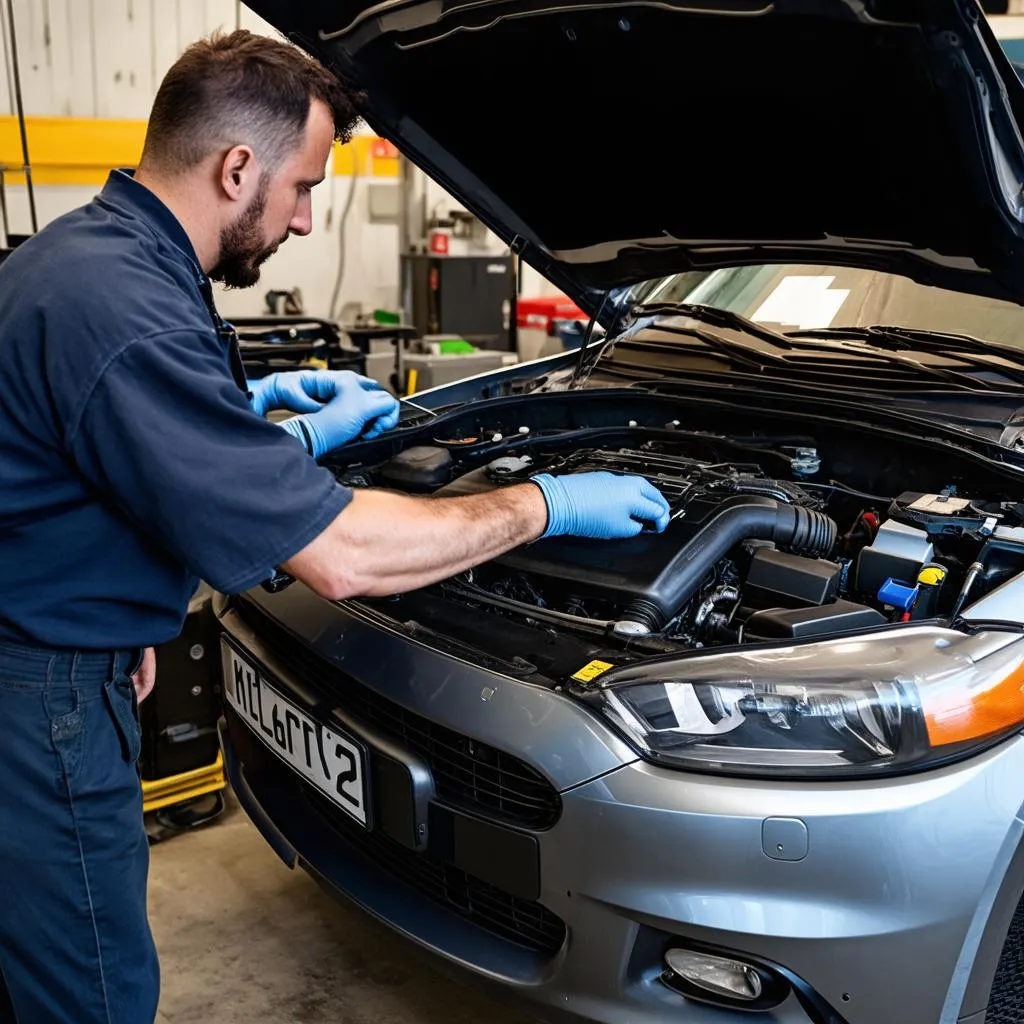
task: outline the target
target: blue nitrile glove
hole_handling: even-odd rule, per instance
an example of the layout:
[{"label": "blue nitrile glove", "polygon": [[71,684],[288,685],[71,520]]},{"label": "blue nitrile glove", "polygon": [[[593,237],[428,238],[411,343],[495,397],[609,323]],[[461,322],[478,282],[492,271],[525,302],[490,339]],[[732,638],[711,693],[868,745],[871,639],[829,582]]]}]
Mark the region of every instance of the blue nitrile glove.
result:
[{"label": "blue nitrile glove", "polygon": [[351,375],[344,380],[325,383],[325,388],[335,386],[334,396],[312,413],[291,418],[280,423],[281,427],[299,438],[310,453],[316,458],[361,435],[365,440],[374,437],[398,424],[399,406],[397,400],[374,381],[368,381],[373,387],[365,386],[368,379],[347,371],[339,371]]},{"label": "blue nitrile glove", "polygon": [[530,479],[541,488],[548,508],[548,525],[542,537],[569,535],[598,539],[628,538],[640,533],[649,522],[659,534],[666,528],[670,519],[670,507],[660,491],[644,478],[636,475],[622,475],[603,471],[556,476],[540,474]]},{"label": "blue nitrile glove", "polygon": [[301,382],[307,396],[320,402],[327,402],[348,396],[348,400],[353,403],[366,403],[366,392],[376,394],[382,410],[364,420],[364,428],[353,435],[369,440],[396,426],[400,415],[400,404],[377,380],[348,371],[323,371],[314,371]]},{"label": "blue nitrile glove", "polygon": [[277,372],[257,380],[247,380],[247,387],[253,396],[251,404],[254,411],[261,417],[274,410],[288,410],[298,413],[310,413],[318,411],[322,406],[322,402],[316,401],[310,390],[315,386],[313,380],[319,371],[313,370],[303,371]]}]

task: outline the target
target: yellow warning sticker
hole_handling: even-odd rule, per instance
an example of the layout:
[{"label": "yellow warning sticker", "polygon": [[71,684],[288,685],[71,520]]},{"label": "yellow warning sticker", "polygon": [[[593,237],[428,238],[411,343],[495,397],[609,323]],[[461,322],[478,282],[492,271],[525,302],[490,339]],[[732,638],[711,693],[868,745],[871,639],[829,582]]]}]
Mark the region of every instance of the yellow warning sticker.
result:
[{"label": "yellow warning sticker", "polygon": [[599,660],[593,660],[572,675],[572,679],[583,682],[589,682],[610,669],[614,667],[611,663],[604,662]]}]

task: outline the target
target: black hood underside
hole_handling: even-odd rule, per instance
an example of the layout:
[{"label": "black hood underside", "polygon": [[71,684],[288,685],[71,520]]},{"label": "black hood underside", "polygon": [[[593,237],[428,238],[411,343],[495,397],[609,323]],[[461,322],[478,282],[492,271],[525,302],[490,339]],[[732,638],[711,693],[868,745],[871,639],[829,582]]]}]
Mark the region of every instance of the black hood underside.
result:
[{"label": "black hood underside", "polygon": [[592,309],[600,292],[685,269],[772,262],[828,263],[881,269],[932,284],[1024,303],[1024,231],[1022,221],[1024,90],[973,0],[652,0],[648,3],[398,0],[373,5],[339,0],[247,0],[248,5],[366,94],[366,120],[468,206],[532,265]]}]

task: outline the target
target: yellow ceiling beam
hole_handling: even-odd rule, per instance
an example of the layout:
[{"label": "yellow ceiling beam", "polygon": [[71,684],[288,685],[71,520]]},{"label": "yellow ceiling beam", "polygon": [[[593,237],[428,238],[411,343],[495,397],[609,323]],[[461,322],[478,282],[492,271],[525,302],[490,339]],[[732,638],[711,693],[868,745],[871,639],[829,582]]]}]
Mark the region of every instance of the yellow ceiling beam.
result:
[{"label": "yellow ceiling beam", "polygon": [[[147,122],[143,120],[31,117],[25,120],[33,180],[35,184],[102,185],[112,167],[135,167],[142,151]],[[357,167],[362,177],[398,177],[398,158],[391,146],[374,136],[356,136],[349,145],[334,145],[332,167],[334,175],[351,176]],[[16,117],[0,117],[0,167],[8,184],[23,184],[25,180],[19,127]]]}]

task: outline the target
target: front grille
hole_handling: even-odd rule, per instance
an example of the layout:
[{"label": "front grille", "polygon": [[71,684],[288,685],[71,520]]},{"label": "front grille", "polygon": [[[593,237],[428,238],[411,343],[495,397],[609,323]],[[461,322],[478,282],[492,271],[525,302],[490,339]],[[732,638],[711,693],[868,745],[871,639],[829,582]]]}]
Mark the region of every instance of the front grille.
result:
[{"label": "front grille", "polygon": [[347,844],[392,876],[491,934],[539,954],[551,956],[561,948],[567,932],[564,922],[540,903],[516,897],[455,867],[426,854],[410,851],[382,833],[364,830],[348,822],[330,802],[305,783],[299,783],[306,798],[320,816]]},{"label": "front grille", "polygon": [[1024,900],[1017,908],[1008,933],[994,979],[989,1006],[985,1018],[987,1024],[1024,1024]]},{"label": "front grille", "polygon": [[262,741],[229,709],[227,715],[232,747],[245,768],[246,778],[256,797],[273,817],[283,819],[304,806],[337,837],[338,842],[370,862],[373,866],[492,936],[540,955],[551,956],[563,946],[567,930],[563,921],[540,903],[516,897],[430,854],[411,851],[380,831],[367,831],[354,823],[311,784],[280,765]]},{"label": "front grille", "polygon": [[238,604],[239,613],[290,669],[329,691],[334,701],[345,711],[371,725],[375,725],[424,759],[431,771],[439,801],[451,807],[469,811],[492,821],[535,830],[549,828],[557,821],[562,807],[558,792],[541,774],[518,758],[438,724],[412,712],[349,677],[319,657],[251,602],[243,601]]}]

